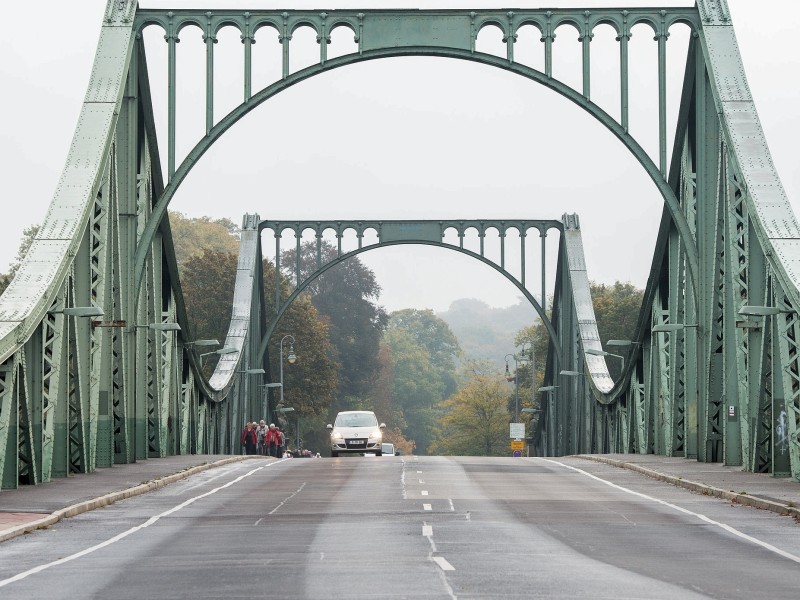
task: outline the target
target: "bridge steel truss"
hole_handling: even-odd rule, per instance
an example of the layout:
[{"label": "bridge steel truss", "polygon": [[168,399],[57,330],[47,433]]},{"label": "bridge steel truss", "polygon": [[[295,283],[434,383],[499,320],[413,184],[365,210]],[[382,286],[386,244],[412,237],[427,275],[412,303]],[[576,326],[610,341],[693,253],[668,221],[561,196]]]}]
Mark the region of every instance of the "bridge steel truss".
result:
[{"label": "bridge steel truss", "polygon": [[[68,156],[47,216],[11,285],[0,298],[0,485],[6,488],[172,453],[239,452],[237,432],[264,378],[245,371],[264,366],[269,333],[280,313],[267,315],[262,294],[260,230],[300,225],[261,222],[256,215],[245,216],[230,329],[226,343],[237,350],[222,357],[211,379],[203,375],[186,314],[166,210],[178,187],[209,147],[245,115],[281,91],[315,75],[358,62],[396,56],[434,56],[473,61],[515,73],[553,90],[597,119],[635,156],[664,199],[664,210],[644,302],[621,378],[612,383],[603,357],[585,351],[602,349],[591,305],[577,217],[569,214],[562,222],[554,298],[548,322],[555,337],[548,354],[542,408],[535,435],[538,453],[554,455],[590,451],[650,452],[725,463],[800,480],[800,286],[800,230],[770,156],[747,83],[726,0],[698,0],[697,7],[614,9],[244,11],[185,9],[171,11],[139,9],[134,0],[108,0],[92,74]],[[659,140],[656,160],[651,159],[628,128],[628,68],[631,28],[643,23],[652,28],[658,49]],[[176,155],[177,42],[187,26],[200,29],[206,46],[207,76],[205,134],[181,162]],[[615,28],[620,49],[620,115],[615,119],[591,100],[591,39],[598,24]],[[220,28],[239,28],[244,56],[243,102],[225,116],[214,114],[214,46]],[[168,49],[166,179],[162,173],[142,33],[150,26],[163,28]],[[692,30],[672,157],[668,157],[666,62],[669,29],[680,23]],[[251,46],[262,26],[277,31],[283,62],[281,78],[260,90],[252,90]],[[578,31],[584,77],[577,90],[552,75],[555,30],[565,24]],[[531,25],[541,32],[545,68],[540,72],[514,60],[514,47],[520,27]],[[316,30],[320,62],[292,73],[289,59],[293,33],[301,26]],[[485,26],[502,29],[506,57],[477,52],[476,40]],[[333,30],[348,27],[356,39],[353,53],[327,58]],[[433,243],[433,224],[418,224],[422,239],[397,239],[397,232],[379,236],[382,243]],[[502,264],[493,266],[513,280]]]}]

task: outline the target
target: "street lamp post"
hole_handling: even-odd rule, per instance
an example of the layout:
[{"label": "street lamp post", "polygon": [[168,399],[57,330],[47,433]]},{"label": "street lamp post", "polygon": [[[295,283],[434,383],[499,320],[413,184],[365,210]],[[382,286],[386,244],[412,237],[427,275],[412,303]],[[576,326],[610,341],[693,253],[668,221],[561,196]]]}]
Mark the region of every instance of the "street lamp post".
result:
[{"label": "street lamp post", "polygon": [[547,427],[545,443],[548,445],[547,451],[550,455],[554,455],[558,454],[556,447],[557,442],[555,429],[556,421],[560,424],[562,419],[557,419],[555,413],[555,406],[553,402],[553,397],[558,386],[554,385],[540,387],[538,392],[547,394],[548,398],[547,402],[549,418],[547,422]]},{"label": "street lamp post", "polygon": [[[519,421],[519,396],[518,373],[518,367],[520,362],[526,362],[524,355],[521,359],[517,354],[508,354],[505,356],[506,366],[505,372],[507,380],[510,380],[509,364],[508,359],[511,358],[514,360],[515,368],[514,378],[515,386],[515,417],[514,421],[515,423]],[[526,341],[522,343],[520,347],[521,349],[520,354],[524,353],[526,343],[530,344],[532,353],[532,344]]]},{"label": "street lamp post", "polygon": [[277,388],[282,387],[282,383],[276,382],[274,383],[259,384],[259,387],[264,389],[264,402],[262,403],[261,416],[269,419],[269,388]]},{"label": "street lamp post", "polygon": [[296,339],[292,335],[288,334],[281,338],[279,346],[279,381],[281,385],[280,388],[280,404],[283,405],[284,398],[283,355],[283,345],[286,338],[291,339],[290,346],[287,359],[291,365],[296,361],[296,356],[293,349],[293,345]]},{"label": "street lamp post", "polygon": [[[237,387],[241,389],[241,394],[240,398],[243,398],[243,403],[244,412],[249,420],[249,400],[248,387],[246,383],[242,383],[242,379],[240,379],[240,383]],[[262,368],[246,368],[246,369],[235,371],[236,374],[257,375],[265,374],[265,370]]]},{"label": "street lamp post", "polygon": [[290,412],[297,412],[296,433],[296,440],[295,451],[298,451],[300,446],[300,415],[299,411],[295,411],[295,407],[285,407],[277,409],[277,412],[284,414]]},{"label": "street lamp post", "polygon": [[505,357],[506,363],[505,372],[507,380],[510,380],[510,376],[508,360],[510,356],[514,361],[515,365],[514,381],[515,385],[515,416],[514,423],[518,422],[519,418],[519,406],[518,383],[518,366],[517,357],[512,354],[507,354]]}]

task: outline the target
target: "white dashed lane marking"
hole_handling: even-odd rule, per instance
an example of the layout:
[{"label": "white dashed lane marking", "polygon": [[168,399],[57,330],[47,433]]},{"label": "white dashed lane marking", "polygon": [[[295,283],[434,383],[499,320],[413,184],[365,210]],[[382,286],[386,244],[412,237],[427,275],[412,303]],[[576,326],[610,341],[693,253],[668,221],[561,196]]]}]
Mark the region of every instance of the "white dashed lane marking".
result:
[{"label": "white dashed lane marking", "polygon": [[436,556],[438,557],[433,557],[433,561],[437,563],[440,568],[444,571],[454,571],[455,569],[444,557]]},{"label": "white dashed lane marking", "polygon": [[421,495],[426,496],[428,495],[428,491],[426,490],[422,490],[421,493]]},{"label": "white dashed lane marking", "polygon": [[425,511],[429,511],[432,510],[432,505],[430,504],[423,504],[423,508]]}]

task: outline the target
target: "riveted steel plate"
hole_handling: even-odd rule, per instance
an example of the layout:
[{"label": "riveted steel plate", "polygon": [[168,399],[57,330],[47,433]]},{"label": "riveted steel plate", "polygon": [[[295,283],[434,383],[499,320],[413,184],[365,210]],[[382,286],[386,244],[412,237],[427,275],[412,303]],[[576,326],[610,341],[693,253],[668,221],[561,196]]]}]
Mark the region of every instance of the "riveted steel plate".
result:
[{"label": "riveted steel plate", "polygon": [[800,226],[782,190],[752,188],[750,192],[754,198],[755,210],[756,215],[769,239],[793,239],[800,238]]},{"label": "riveted steel plate", "polygon": [[714,84],[722,102],[735,101],[748,101],[752,100],[751,94],[744,70],[734,30],[730,27],[711,27],[702,29],[706,41]]},{"label": "riveted steel plate", "polygon": [[598,344],[591,344],[592,341],[600,341],[599,333],[597,328],[597,324],[595,320],[588,320],[578,324],[581,339],[583,342],[585,347],[589,348],[598,346]]},{"label": "riveted steel plate", "polygon": [[3,295],[3,301],[0,308],[0,321],[20,321],[31,313],[52,286],[62,261],[68,260],[68,252],[71,240],[37,240],[32,243],[23,265]]},{"label": "riveted steel plate", "polygon": [[252,292],[253,278],[252,274],[244,271],[239,271],[237,277],[232,312],[232,318],[238,318],[247,319],[250,315],[250,308],[252,297]]},{"label": "riveted steel plate", "polygon": [[716,25],[730,24],[730,12],[726,0],[698,0],[697,4],[702,20],[705,24]]},{"label": "riveted steel plate", "polygon": [[17,340],[14,331],[22,326],[19,322],[0,322],[0,363],[5,363],[11,355],[15,352],[17,345]]},{"label": "riveted steel plate", "polygon": [[[85,198],[80,198],[77,194],[70,199],[67,194],[62,194],[59,198],[60,202],[51,204],[44,221],[37,235],[40,239],[73,239],[81,228],[85,226],[85,219],[79,218],[86,205]],[[61,202],[66,198],[67,202]]]},{"label": "riveted steel plate", "polygon": [[236,318],[231,321],[229,325],[227,336],[228,338],[239,337],[243,338],[246,334],[248,329],[249,319]]},{"label": "riveted steel plate", "polygon": [[796,239],[790,240],[786,239],[772,240],[772,245],[781,266],[791,282],[796,288],[800,287],[800,239]]},{"label": "riveted steel plate", "polygon": [[725,121],[730,141],[735,150],[735,158],[741,171],[748,192],[750,205],[769,238],[800,238],[800,229],[772,160],[754,104],[750,102],[727,102],[723,107]]},{"label": "riveted steel plate", "polygon": [[390,15],[367,14],[364,20],[362,39],[362,50],[419,46],[433,46],[471,50],[471,20],[468,13],[459,15],[415,14]]},{"label": "riveted steel plate", "polygon": [[103,102],[116,103],[124,89],[123,80],[127,71],[127,61],[132,47],[132,33],[130,28],[122,27],[102,27],[85,102]]},{"label": "riveted steel plate", "polygon": [[586,271],[586,266],[580,230],[570,230],[564,231],[564,239],[567,245],[567,257],[570,271]]},{"label": "riveted steel plate", "polygon": [[242,270],[252,271],[256,260],[256,250],[259,236],[256,230],[244,230],[241,234],[240,251],[237,269]]},{"label": "riveted steel plate", "polygon": [[98,176],[103,159],[107,156],[113,134],[111,126],[114,118],[115,105],[102,103],[104,104],[84,104],[81,111],[75,133],[66,162],[65,169],[57,187],[67,186],[71,188],[80,185],[86,186],[93,184]]},{"label": "riveted steel plate", "polygon": [[755,165],[763,167],[767,163],[771,164],[771,160],[760,122],[758,118],[754,103],[750,101],[727,102],[723,108],[723,116],[731,139],[730,141],[736,149],[738,158],[742,161],[758,161]]}]

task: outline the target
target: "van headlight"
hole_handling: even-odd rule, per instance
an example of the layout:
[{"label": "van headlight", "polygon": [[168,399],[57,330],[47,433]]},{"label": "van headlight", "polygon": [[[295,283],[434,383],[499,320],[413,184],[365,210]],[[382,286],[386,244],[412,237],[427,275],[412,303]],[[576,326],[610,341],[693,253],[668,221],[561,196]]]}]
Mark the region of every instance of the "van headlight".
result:
[{"label": "van headlight", "polygon": [[332,440],[333,439],[339,440],[343,438],[342,434],[340,432],[336,431],[334,431],[331,436]]},{"label": "van headlight", "polygon": [[372,440],[376,440],[380,441],[382,437],[382,434],[380,430],[377,430],[370,433],[369,438]]}]

